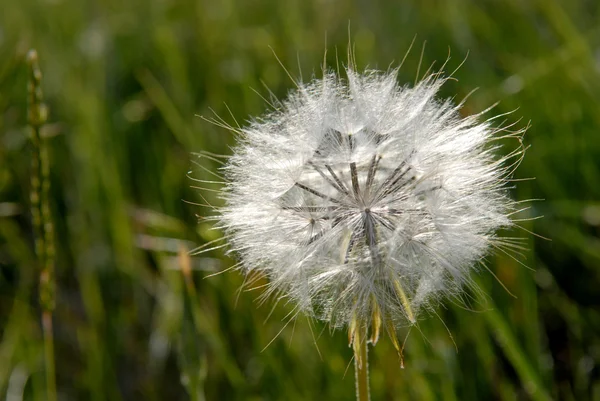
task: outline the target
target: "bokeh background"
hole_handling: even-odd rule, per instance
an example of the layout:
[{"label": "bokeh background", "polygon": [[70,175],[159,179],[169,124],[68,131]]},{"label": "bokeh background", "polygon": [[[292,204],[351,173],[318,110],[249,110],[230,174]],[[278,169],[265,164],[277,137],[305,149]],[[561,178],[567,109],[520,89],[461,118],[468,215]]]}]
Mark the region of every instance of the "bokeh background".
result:
[{"label": "bokeh background", "polygon": [[404,371],[390,342],[383,338],[370,354],[372,400],[600,400],[600,3],[596,0],[413,1],[257,0],[3,0],[0,9],[0,396],[8,400],[46,400],[44,349],[39,298],[40,267],[35,255],[29,193],[33,150],[27,128],[27,49],[38,49],[49,120],[42,132],[50,156],[51,208],[56,234],[56,308],[54,312],[55,365],[59,400],[354,400],[354,375],[346,335],[304,318],[286,326],[284,320],[289,308],[256,302],[262,290],[240,291],[244,277],[235,271],[204,278],[235,264],[220,249],[186,260],[177,254],[220,237],[202,217],[214,211],[193,203],[219,204],[217,193],[197,191],[188,176],[205,177],[220,166],[191,154],[202,150],[227,155],[235,141],[233,134],[196,116],[212,116],[211,109],[229,123],[243,122],[268,110],[269,91],[281,98],[295,87],[273,53],[295,78],[319,77],[325,49],[329,66],[345,63],[350,31],[358,66],[385,69],[400,63],[416,34],[415,45],[399,74],[401,84],[414,82],[424,41],[421,74],[436,59],[439,67],[451,51],[448,72],[464,62],[442,94],[459,100],[476,88],[465,104],[464,113],[476,113],[499,101],[494,113],[514,112],[507,119],[522,128],[532,121],[524,141],[531,146],[515,178],[536,178],[518,182],[513,192],[518,199],[538,199],[522,217],[544,217],[520,223],[523,228],[506,234],[525,238],[528,250],[516,259],[501,254],[489,257],[488,265],[502,284],[484,270],[475,278],[488,295],[465,308],[451,303],[439,307],[439,315],[422,319],[406,341]]}]

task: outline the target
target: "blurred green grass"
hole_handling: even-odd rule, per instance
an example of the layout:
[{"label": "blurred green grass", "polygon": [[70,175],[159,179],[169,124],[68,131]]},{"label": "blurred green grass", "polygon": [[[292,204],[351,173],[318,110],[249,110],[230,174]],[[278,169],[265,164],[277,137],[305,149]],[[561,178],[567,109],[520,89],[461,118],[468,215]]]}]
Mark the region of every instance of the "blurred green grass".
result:
[{"label": "blurred green grass", "polygon": [[[503,254],[488,258],[490,268],[517,298],[513,298],[485,270],[476,278],[488,296],[472,305],[480,314],[449,303],[438,310],[451,335],[434,315],[411,331],[405,353],[407,369],[401,370],[391,343],[383,339],[370,353],[373,400],[600,400],[600,12],[600,3],[594,0],[416,1],[205,1],[179,0],[127,1],[25,0],[3,3],[0,15],[0,395],[9,400],[45,400],[43,346],[38,299],[38,268],[33,251],[33,233],[29,211],[30,148],[26,128],[26,51],[34,46],[40,54],[44,91],[51,115],[46,130],[51,162],[52,208],[56,226],[58,295],[55,316],[56,371],[59,399],[122,400],[142,399],[243,400],[345,400],[354,398],[354,382],[345,332],[332,333],[320,323],[302,319],[284,328],[285,306],[278,306],[267,320],[272,305],[257,306],[258,291],[238,293],[244,277],[233,272],[202,279],[235,263],[219,251],[191,259],[192,277],[183,275],[177,252],[210,241],[217,235],[198,217],[212,211],[184,201],[205,203],[186,176],[189,169],[196,178],[208,173],[194,166],[191,152],[204,151],[227,154],[235,138],[229,133],[194,116],[216,113],[229,121],[246,121],[269,107],[253,89],[268,97],[267,87],[281,98],[294,86],[271,52],[269,45],[294,76],[319,76],[325,46],[330,67],[345,59],[349,24],[359,66],[384,68],[401,60],[416,33],[418,43],[398,75],[401,82],[414,82],[421,44],[426,41],[423,64],[442,63],[451,48],[450,71],[469,56],[443,94],[460,99],[479,86],[466,103],[466,112],[479,112],[500,99],[497,114],[517,109],[508,120],[533,121],[525,140],[531,146],[516,178],[536,177],[519,183],[513,193],[519,199],[536,199],[528,216],[545,216],[522,226],[553,241],[546,241],[520,230],[509,234],[528,238],[527,269]],[[219,203],[214,193],[201,194],[209,203]],[[282,330],[281,334],[265,351],[261,350]],[[213,171],[219,165],[202,164]]]}]

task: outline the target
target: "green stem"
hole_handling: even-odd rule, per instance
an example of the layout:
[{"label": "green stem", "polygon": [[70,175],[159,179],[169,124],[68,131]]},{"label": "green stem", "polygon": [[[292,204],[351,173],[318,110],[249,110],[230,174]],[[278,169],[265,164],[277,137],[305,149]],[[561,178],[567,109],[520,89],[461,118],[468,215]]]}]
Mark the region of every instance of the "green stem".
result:
[{"label": "green stem", "polygon": [[362,328],[357,328],[355,331],[355,336],[354,341],[357,341],[358,346],[354,347],[355,374],[356,388],[356,393],[357,401],[370,401],[369,377],[368,372],[368,347],[366,335],[366,331]]},{"label": "green stem", "polygon": [[52,314],[45,310],[42,315],[42,321],[44,337],[44,352],[46,363],[46,379],[47,397],[48,401],[56,401],[57,397],[55,374],[55,366],[54,362],[55,358],[54,353],[53,332]]},{"label": "green stem", "polygon": [[38,64],[38,58],[36,50],[30,50],[27,56],[27,61],[29,65],[29,76],[28,89],[29,101],[28,120],[31,132],[31,140],[33,145],[31,183],[31,209],[35,238],[35,250],[41,268],[39,286],[39,297],[42,310],[42,328],[44,340],[44,350],[46,378],[46,399],[50,401],[56,401],[57,397],[56,384],[54,347],[52,316],[55,305],[54,250],[54,228],[50,208],[50,168],[47,148],[41,134],[41,129],[47,118],[47,110],[44,104],[41,86],[41,71]]}]

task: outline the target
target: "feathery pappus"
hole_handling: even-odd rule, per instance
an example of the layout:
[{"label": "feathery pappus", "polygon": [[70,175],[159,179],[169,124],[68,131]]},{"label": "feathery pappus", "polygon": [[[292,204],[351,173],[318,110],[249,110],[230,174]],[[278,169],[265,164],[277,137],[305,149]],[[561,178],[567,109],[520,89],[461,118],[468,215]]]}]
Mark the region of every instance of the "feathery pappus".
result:
[{"label": "feathery pappus", "polygon": [[[412,87],[397,84],[397,71],[385,72],[370,70],[360,73],[348,66],[345,79],[333,71],[325,71],[322,78],[301,85],[272,111],[243,128],[229,128],[239,133],[239,142],[222,170],[226,182],[222,194],[225,203],[216,218],[243,273],[263,273],[270,280],[265,294],[293,303],[297,311],[328,322],[334,328],[348,327],[350,344],[357,350],[360,341],[377,342],[381,331],[386,330],[398,352],[397,327],[415,324],[420,314],[444,298],[458,297],[491,248],[518,247],[511,240],[497,237],[496,231],[513,226],[511,216],[518,211],[516,202],[509,197],[507,185],[524,152],[521,139],[523,130],[510,131],[511,126],[494,127],[493,118],[482,120],[483,113],[464,117],[460,112],[463,104],[437,98],[440,87],[449,79],[440,72],[430,74]],[[519,145],[509,155],[497,156],[500,139],[515,138]]]}]

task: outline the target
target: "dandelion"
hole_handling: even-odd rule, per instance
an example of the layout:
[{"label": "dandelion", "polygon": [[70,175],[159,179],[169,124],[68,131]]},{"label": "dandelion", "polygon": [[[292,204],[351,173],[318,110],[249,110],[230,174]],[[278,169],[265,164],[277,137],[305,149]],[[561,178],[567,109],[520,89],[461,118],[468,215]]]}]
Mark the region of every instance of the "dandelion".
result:
[{"label": "dandelion", "polygon": [[441,86],[449,79],[440,72],[431,74],[413,87],[398,85],[395,72],[358,71],[347,67],[345,80],[334,72],[325,72],[324,77],[298,86],[297,90],[269,114],[238,130],[240,141],[223,170],[227,181],[223,195],[226,204],[220,211],[220,224],[245,273],[261,272],[270,280],[265,294],[293,303],[297,311],[327,322],[334,328],[347,328],[357,367],[358,390],[367,393],[361,399],[369,399],[366,373],[366,342],[376,343],[382,331],[386,331],[399,354],[401,348],[396,336],[396,328],[415,324],[420,314],[443,298],[458,297],[490,248],[507,245],[495,235],[497,229],[513,226],[510,216],[516,211],[516,204],[508,195],[506,185],[522,156],[522,146],[505,157],[495,157],[500,139],[512,136],[520,141],[522,131],[510,132],[507,127],[493,127],[491,119],[480,121],[481,114],[465,117],[460,114],[461,105],[435,97]]}]

